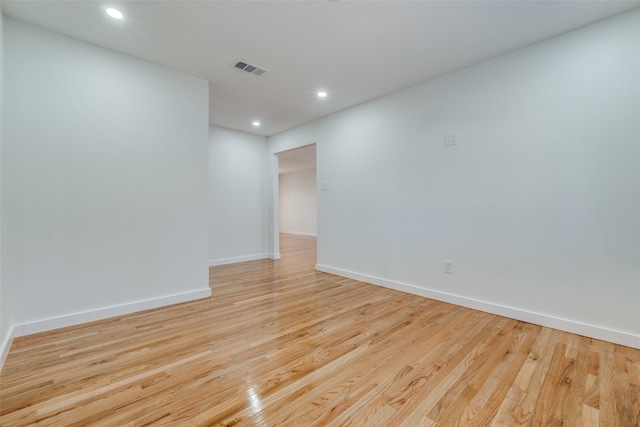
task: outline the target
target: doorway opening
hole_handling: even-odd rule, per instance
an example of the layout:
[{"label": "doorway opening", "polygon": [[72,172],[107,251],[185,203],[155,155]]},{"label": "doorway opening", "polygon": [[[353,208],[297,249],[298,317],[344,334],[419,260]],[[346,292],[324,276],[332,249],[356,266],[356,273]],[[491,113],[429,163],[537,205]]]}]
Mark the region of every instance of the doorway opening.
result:
[{"label": "doorway opening", "polygon": [[279,247],[282,261],[314,268],[317,263],[317,179],[316,156],[316,143],[306,146],[278,153],[278,180],[277,184],[278,192],[277,214]]}]

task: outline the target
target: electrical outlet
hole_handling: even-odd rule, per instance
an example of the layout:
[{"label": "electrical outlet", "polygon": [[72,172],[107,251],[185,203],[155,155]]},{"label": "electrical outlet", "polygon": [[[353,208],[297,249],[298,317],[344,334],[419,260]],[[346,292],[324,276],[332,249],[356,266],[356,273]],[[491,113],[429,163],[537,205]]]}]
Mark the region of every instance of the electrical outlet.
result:
[{"label": "electrical outlet", "polygon": [[458,143],[458,134],[456,133],[448,133],[444,135],[444,145],[446,146],[457,145]]},{"label": "electrical outlet", "polygon": [[448,274],[453,274],[453,261],[445,260],[444,263],[444,272]]}]

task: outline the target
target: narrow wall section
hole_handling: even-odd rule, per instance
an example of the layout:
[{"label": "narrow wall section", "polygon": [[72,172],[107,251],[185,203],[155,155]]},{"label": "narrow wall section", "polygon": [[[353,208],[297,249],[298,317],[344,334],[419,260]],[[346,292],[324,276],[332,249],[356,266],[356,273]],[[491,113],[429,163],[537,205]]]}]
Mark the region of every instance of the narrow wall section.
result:
[{"label": "narrow wall section", "polygon": [[[0,370],[3,364],[10,345],[11,321],[9,313],[11,307],[8,303],[7,292],[6,288],[3,284],[2,277],[2,261],[1,244],[0,246]],[[4,75],[3,71],[4,55],[4,16],[2,12],[2,6],[0,3],[0,207],[2,203],[2,185],[1,181],[2,173],[2,126],[3,122],[2,117],[3,81]],[[0,209],[0,243],[2,240],[2,213]]]},{"label": "narrow wall section", "polygon": [[316,168],[304,170],[281,174],[279,178],[280,224],[280,232],[285,233],[307,236],[317,236],[317,199]]},{"label": "narrow wall section", "polygon": [[264,227],[266,223],[265,217],[266,145],[266,137],[211,126],[209,136],[209,265],[217,265],[263,258],[267,258]]}]

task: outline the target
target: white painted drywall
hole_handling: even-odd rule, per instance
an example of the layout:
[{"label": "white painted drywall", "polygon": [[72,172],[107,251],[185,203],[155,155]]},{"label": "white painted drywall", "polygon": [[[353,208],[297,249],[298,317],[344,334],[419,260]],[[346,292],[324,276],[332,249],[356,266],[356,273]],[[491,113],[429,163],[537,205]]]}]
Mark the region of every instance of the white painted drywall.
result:
[{"label": "white painted drywall", "polygon": [[11,19],[5,18],[2,180],[2,283],[11,304],[11,321],[14,326],[67,317],[108,308],[185,295],[209,293],[207,257],[208,82]]},{"label": "white painted drywall", "polygon": [[[329,192],[318,192],[318,265],[463,297],[467,299],[568,321],[594,329],[623,332],[632,344],[640,346],[640,97],[640,8],[476,65],[269,138],[270,154],[317,142],[318,181],[329,181]],[[444,147],[444,133],[458,132],[459,146]],[[444,260],[454,261],[454,274],[443,273]]]},{"label": "white painted drywall", "polygon": [[266,219],[267,215],[266,190],[266,137],[210,126],[209,141],[209,265],[216,265],[266,257]]},{"label": "white painted drywall", "polygon": [[[1,244],[0,246],[0,369],[2,367],[6,353],[6,347],[8,343],[10,331],[10,318],[9,314],[10,306],[5,295],[6,290],[3,285],[2,276],[2,261]],[[2,165],[2,117],[3,81],[4,75],[3,71],[4,53],[4,16],[2,12],[2,5],[0,2],[0,187],[1,189]],[[0,243],[2,239],[2,214],[0,209]],[[2,194],[0,190],[0,207],[2,202]]]},{"label": "white painted drywall", "polygon": [[280,174],[279,181],[280,232],[285,233],[310,236],[317,236],[317,200],[316,169],[312,168],[288,173]]}]

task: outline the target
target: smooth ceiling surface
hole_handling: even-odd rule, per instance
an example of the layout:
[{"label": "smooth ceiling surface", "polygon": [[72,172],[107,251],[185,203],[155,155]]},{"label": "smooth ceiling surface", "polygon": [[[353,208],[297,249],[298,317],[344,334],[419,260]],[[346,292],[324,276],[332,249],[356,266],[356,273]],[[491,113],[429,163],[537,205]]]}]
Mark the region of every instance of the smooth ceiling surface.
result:
[{"label": "smooth ceiling surface", "polygon": [[279,173],[282,174],[296,172],[316,168],[316,144],[310,145],[291,150],[285,151],[278,154],[279,166]]},{"label": "smooth ceiling surface", "polygon": [[[532,43],[536,42],[638,6],[640,1],[331,1],[141,1],[107,2],[91,1],[2,1],[2,7],[5,14],[70,36],[166,66],[208,80],[210,84],[210,124],[267,136]],[[263,77],[256,77],[238,72],[229,66],[236,58],[251,62],[270,70]],[[126,15],[123,21],[114,21],[103,12],[108,5],[117,7]],[[314,93],[322,89],[330,93],[326,99],[318,99]],[[263,123],[258,129],[250,125],[255,119]]]}]

